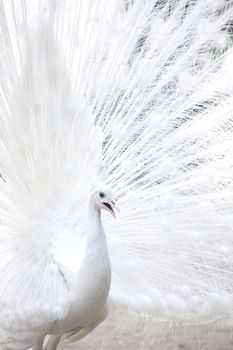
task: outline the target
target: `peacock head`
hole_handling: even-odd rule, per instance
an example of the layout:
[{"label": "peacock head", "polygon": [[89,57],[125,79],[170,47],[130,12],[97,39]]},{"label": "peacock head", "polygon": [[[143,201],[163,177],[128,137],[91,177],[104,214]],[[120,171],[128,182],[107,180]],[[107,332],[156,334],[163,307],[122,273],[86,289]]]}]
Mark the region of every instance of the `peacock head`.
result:
[{"label": "peacock head", "polygon": [[97,206],[100,210],[103,209],[104,209],[110,212],[113,216],[114,217],[116,217],[115,211],[116,209],[119,213],[119,210],[112,195],[111,191],[110,191],[106,189],[99,189],[95,191],[94,198]]}]

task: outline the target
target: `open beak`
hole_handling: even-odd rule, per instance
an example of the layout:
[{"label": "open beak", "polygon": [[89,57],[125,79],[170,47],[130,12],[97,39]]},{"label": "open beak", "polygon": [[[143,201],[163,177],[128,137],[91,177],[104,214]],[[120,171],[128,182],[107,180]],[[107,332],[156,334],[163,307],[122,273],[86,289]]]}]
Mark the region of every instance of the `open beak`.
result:
[{"label": "open beak", "polygon": [[111,201],[110,203],[105,202],[103,203],[108,211],[112,214],[114,218],[116,218],[116,214],[115,212],[116,210],[119,214],[119,209],[115,203],[116,202]]}]

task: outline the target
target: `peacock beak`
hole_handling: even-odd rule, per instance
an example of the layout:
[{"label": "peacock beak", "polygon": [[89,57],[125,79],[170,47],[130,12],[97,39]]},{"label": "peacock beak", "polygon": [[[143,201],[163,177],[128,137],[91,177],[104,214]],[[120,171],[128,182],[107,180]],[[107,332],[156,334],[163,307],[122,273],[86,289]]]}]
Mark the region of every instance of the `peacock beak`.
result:
[{"label": "peacock beak", "polygon": [[105,202],[103,203],[108,211],[112,214],[114,218],[116,218],[116,214],[115,211],[119,212],[118,213],[120,212],[118,206],[114,203],[116,202],[110,201],[110,203]]}]

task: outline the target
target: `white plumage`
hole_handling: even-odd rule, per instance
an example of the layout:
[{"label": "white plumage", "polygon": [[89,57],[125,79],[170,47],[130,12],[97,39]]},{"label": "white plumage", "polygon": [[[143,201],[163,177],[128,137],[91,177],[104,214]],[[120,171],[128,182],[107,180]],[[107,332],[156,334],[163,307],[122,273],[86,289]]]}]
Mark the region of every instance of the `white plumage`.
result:
[{"label": "white plumage", "polygon": [[[32,346],[41,347],[45,336],[49,333],[59,337],[49,339],[45,348],[55,348],[60,337],[64,340],[69,335],[76,339],[92,330],[106,316],[107,300],[110,281],[109,253],[112,275],[109,299],[112,305],[149,313],[156,318],[200,323],[221,319],[231,324],[233,307],[232,254],[233,250],[232,229],[232,150],[232,90],[232,31],[233,1],[166,0],[84,0],[39,1],[33,0],[1,0],[0,5],[0,171],[2,178],[0,185],[0,342],[2,348],[23,349]],[[98,212],[103,206],[98,188],[100,182],[112,190],[103,190],[111,206],[113,196],[122,210],[116,221],[104,214],[103,218],[108,248]],[[96,205],[95,209],[90,216],[89,202]]]}]

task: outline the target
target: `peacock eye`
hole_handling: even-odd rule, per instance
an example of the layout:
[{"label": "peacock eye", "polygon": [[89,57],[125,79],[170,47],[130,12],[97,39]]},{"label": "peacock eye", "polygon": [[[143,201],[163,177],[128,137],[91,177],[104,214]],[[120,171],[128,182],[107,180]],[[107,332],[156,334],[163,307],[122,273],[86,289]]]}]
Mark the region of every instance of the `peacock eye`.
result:
[{"label": "peacock eye", "polygon": [[99,195],[102,199],[103,198],[105,197],[105,193],[101,192],[100,191]]}]

